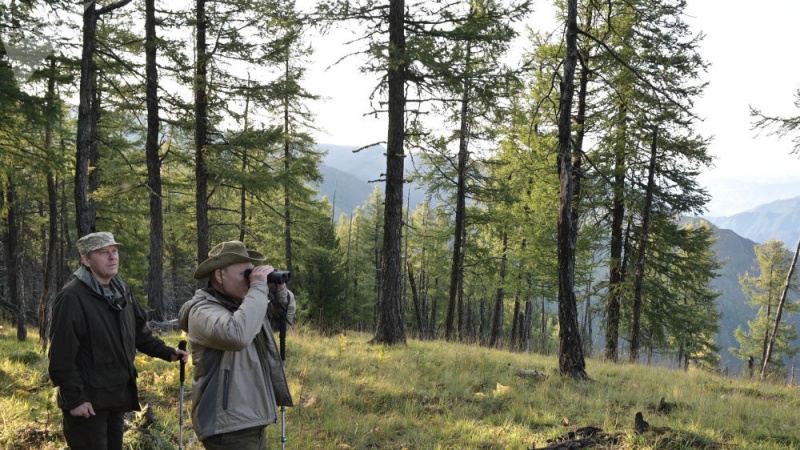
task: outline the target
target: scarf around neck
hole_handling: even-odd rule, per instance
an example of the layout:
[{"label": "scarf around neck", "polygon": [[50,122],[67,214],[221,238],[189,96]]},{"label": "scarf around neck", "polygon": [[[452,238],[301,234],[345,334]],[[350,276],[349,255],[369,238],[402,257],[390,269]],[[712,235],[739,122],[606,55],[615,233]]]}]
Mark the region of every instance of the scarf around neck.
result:
[{"label": "scarf around neck", "polygon": [[91,289],[92,291],[105,299],[118,305],[122,302],[125,290],[125,284],[118,275],[113,277],[110,281],[109,286],[104,286],[100,284],[87,267],[81,265],[73,274],[78,279]]}]

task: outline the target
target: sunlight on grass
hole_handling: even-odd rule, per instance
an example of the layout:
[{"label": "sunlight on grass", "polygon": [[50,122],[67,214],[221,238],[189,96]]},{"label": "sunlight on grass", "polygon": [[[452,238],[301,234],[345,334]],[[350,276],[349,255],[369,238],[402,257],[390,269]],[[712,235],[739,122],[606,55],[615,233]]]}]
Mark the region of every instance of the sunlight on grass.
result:
[{"label": "sunlight on grass", "polygon": [[[409,341],[406,346],[371,345],[369,334],[351,333],[328,337],[302,327],[291,331],[287,340],[286,371],[295,406],[285,412],[287,449],[513,449],[541,448],[553,442],[562,442],[581,429],[597,428],[606,439],[592,448],[602,449],[800,449],[800,416],[794,413],[800,402],[797,387],[724,377],[694,370],[686,372],[644,365],[610,364],[587,359],[588,382],[560,377],[555,356],[517,353],[441,341]],[[54,391],[46,376],[46,358],[38,352],[36,340],[17,343],[13,329],[0,329],[0,447],[11,449],[59,449],[64,446],[60,431],[61,414],[55,407]],[[149,417],[141,413],[127,422],[126,448],[133,450],[175,449],[179,435],[179,365],[139,355],[136,359],[142,405],[150,407]],[[188,365],[185,385],[184,424],[184,449],[202,449],[192,432],[189,415],[192,365]],[[280,415],[277,424],[267,427],[271,448],[280,448]],[[640,411],[650,426],[645,433],[634,432],[634,415]],[[164,336],[171,346],[177,344],[180,334]],[[537,377],[524,376],[525,371],[539,373]]]}]

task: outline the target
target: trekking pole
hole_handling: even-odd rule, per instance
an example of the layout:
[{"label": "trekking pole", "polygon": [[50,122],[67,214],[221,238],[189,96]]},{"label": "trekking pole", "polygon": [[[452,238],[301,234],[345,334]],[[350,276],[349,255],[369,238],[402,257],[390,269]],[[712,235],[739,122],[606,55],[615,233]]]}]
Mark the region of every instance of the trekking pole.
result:
[{"label": "trekking pole", "polygon": [[281,414],[281,450],[285,450],[286,447],[285,447],[287,440],[285,424],[285,418],[286,406],[281,406],[281,410],[280,408]]},{"label": "trekking pole", "polygon": [[[285,361],[286,354],[285,345],[285,341],[287,329],[286,313],[280,315],[279,320],[279,332],[280,352],[281,360]],[[286,407],[281,405],[281,450],[285,450],[285,445],[287,441],[285,422]]]},{"label": "trekking pole", "polygon": [[[185,366],[185,362],[181,356],[180,365],[180,392],[179,415],[179,440],[178,449],[181,450],[183,449],[183,416],[184,394]],[[185,351],[187,343],[185,340],[181,340],[178,345],[178,349]]]}]

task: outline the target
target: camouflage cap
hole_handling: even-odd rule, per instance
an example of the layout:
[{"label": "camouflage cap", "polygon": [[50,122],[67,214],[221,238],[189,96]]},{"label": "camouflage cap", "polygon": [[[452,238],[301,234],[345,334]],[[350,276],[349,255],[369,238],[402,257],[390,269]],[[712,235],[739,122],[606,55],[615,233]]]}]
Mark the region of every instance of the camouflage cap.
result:
[{"label": "camouflage cap", "polygon": [[97,232],[95,233],[87,234],[79,239],[76,244],[80,254],[83,256],[88,255],[89,252],[109,246],[114,245],[120,246],[121,244],[115,241],[112,233],[108,232]]}]

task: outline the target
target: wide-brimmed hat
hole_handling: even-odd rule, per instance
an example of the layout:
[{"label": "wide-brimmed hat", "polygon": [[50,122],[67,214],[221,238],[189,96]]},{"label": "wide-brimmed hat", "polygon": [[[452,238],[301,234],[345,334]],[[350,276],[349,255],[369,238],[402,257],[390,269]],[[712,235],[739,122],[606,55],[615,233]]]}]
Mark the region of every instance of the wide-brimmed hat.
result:
[{"label": "wide-brimmed hat", "polygon": [[215,270],[223,268],[235,264],[245,262],[263,262],[267,258],[262,254],[258,252],[246,249],[245,244],[240,241],[229,241],[218,244],[209,251],[209,258],[199,264],[194,274],[194,279],[201,279],[207,276]]},{"label": "wide-brimmed hat", "polygon": [[121,244],[115,241],[113,234],[109,232],[94,232],[86,235],[77,240],[76,245],[81,256],[87,255],[92,251],[100,249],[108,246],[115,245],[120,246]]}]

